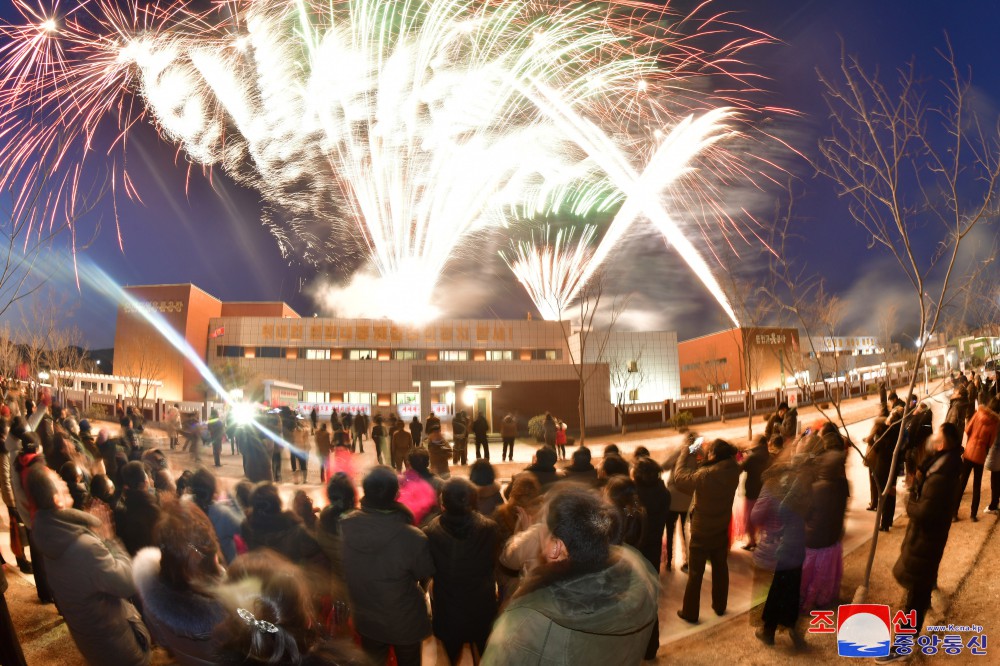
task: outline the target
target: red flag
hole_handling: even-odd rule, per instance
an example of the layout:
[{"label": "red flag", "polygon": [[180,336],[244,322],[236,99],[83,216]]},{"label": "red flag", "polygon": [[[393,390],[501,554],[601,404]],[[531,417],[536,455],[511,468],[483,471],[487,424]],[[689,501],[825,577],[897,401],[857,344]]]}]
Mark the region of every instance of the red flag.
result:
[{"label": "red flag", "polygon": [[213,331],[209,336],[211,338],[217,338],[224,334],[225,330],[224,326],[222,326]]}]

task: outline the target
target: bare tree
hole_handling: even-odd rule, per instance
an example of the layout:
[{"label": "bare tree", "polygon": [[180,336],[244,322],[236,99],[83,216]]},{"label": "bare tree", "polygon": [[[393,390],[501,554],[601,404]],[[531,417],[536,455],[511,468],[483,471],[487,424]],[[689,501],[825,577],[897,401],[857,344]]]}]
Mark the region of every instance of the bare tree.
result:
[{"label": "bare tree", "polygon": [[85,368],[89,359],[87,351],[83,346],[84,342],[82,333],[75,325],[65,328],[56,328],[52,331],[45,354],[44,362],[50,370],[58,370],[68,372],[82,372]]},{"label": "bare tree", "polygon": [[748,440],[752,439],[753,402],[752,393],[759,387],[762,368],[767,359],[766,353],[756,343],[756,337],[772,316],[774,306],[767,289],[761,285],[758,277],[739,267],[754,265],[753,257],[742,257],[733,252],[723,259],[722,264],[731,267],[718,275],[719,284],[733,310],[739,325],[728,330],[738,351],[740,389],[743,393],[747,414]]},{"label": "bare tree", "polygon": [[126,401],[140,408],[144,400],[148,399],[154,384],[162,380],[166,369],[163,355],[157,336],[143,335],[129,340],[116,355],[115,369],[116,374],[125,378]]},{"label": "bare tree", "polygon": [[720,408],[720,419],[722,423],[726,423],[726,416],[722,401],[724,393],[728,388],[730,374],[725,356],[720,356],[715,347],[710,347],[706,352],[706,359],[696,364],[695,371],[705,391],[713,395],[716,403]]},{"label": "bare tree", "polygon": [[[586,386],[593,377],[605,355],[611,332],[627,304],[628,298],[615,298],[610,305],[602,310],[602,303],[608,305],[605,299],[606,275],[603,271],[597,271],[579,291],[576,306],[570,306],[572,310],[578,308],[579,326],[575,334],[564,325],[563,332],[571,363],[579,383],[578,412],[580,424],[580,445],[584,445],[586,433]],[[559,311],[560,322],[564,319],[564,313]],[[597,315],[605,311],[606,315],[599,319]]]},{"label": "bare tree", "polygon": [[21,347],[16,342],[13,337],[9,323],[4,323],[0,329],[0,375],[4,378],[9,378],[13,376],[21,360]]},{"label": "bare tree", "polygon": [[[877,72],[867,72],[855,57],[843,55],[836,79],[820,74],[833,127],[819,147],[822,158],[815,166],[838,186],[840,197],[848,200],[851,218],[867,232],[872,246],[890,254],[910,286],[919,313],[917,345],[909,391],[914,392],[918,368],[930,336],[936,332],[942,313],[960,276],[958,262],[960,248],[977,225],[990,222],[1000,211],[997,187],[1000,182],[1000,133],[996,124],[984,124],[971,106],[969,78],[957,65],[949,43],[941,54],[951,74],[943,83],[944,95],[929,97],[924,94],[913,63],[899,70],[895,82],[884,82]],[[881,492],[865,574],[858,598],[866,596],[879,535],[878,527],[891,487]],[[889,478],[895,478],[903,441],[902,428],[892,456]],[[944,99],[940,106],[930,106],[928,99]]]},{"label": "bare tree", "polygon": [[641,346],[637,349],[633,347],[627,353],[620,349],[608,361],[612,387],[615,393],[615,404],[621,419],[621,432],[625,435],[627,427],[625,415],[625,403],[636,401],[633,397],[645,382],[646,376],[642,358],[644,346]]}]

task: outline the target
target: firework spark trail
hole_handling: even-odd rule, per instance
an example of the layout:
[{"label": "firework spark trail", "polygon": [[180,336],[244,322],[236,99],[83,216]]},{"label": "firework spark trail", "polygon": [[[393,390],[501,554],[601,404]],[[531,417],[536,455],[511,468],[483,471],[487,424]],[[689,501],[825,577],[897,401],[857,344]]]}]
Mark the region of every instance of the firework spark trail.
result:
[{"label": "firework spark trail", "polygon": [[[599,164],[618,187],[627,194],[626,202],[613,224],[615,242],[619,239],[641,210],[673,246],[703,284],[717,301],[736,326],[740,325],[732,306],[710,268],[696,248],[668,214],[658,196],[659,190],[649,186],[649,179],[639,176],[603,130],[577,114],[552,90],[538,81],[533,81],[537,103]],[[717,109],[696,120],[688,119],[679,125],[657,153],[649,171],[664,174],[664,186],[681,176],[692,158],[708,145],[721,139],[728,133],[723,121],[732,111],[728,109]],[[582,287],[598,268],[616,243],[602,242],[577,283]]]},{"label": "firework spark trail", "polygon": [[551,229],[547,224],[540,233],[539,244],[535,240],[533,231],[531,242],[513,243],[508,254],[501,252],[502,258],[526,290],[544,320],[557,321],[562,317],[567,306],[572,302],[582,285],[581,280],[586,266],[592,261],[594,251],[590,246],[596,236],[597,226],[585,225],[579,237],[574,243],[575,228],[559,229],[554,235],[554,240],[550,242]]},{"label": "firework spark trail", "polygon": [[[234,0],[202,13],[188,11],[186,3],[120,4],[114,0],[86,0],[47,12],[14,0],[27,25],[0,28],[6,43],[0,47],[0,130],[11,140],[0,151],[0,186],[16,191],[18,184],[51,176],[58,187],[45,204],[72,217],[82,165],[94,155],[98,126],[106,117],[117,121],[117,133],[108,150],[124,149],[129,129],[147,119],[194,164],[221,168],[239,182],[262,192],[265,220],[284,252],[317,263],[330,263],[360,247],[374,275],[359,271],[359,281],[337,295],[362,293],[370,306],[386,301],[385,315],[398,316],[428,302],[443,270],[476,232],[503,227],[511,218],[601,212],[625,203],[590,265],[595,269],[640,210],[660,227],[711,290],[711,271],[656,200],[661,187],[677,177],[664,172],[653,187],[635,172],[650,144],[635,129],[677,125],[677,109],[715,106],[683,84],[690,77],[723,70],[752,40],[737,40],[708,55],[661,27],[664,8],[629,0],[567,4],[552,0],[283,0]],[[714,143],[708,130],[687,142],[677,141],[679,157],[666,165],[680,176],[696,153]],[[135,197],[127,170],[108,179]],[[682,122],[672,133],[696,133],[701,124]],[[719,164],[739,170],[739,160],[725,155]],[[375,298],[358,287],[378,286]],[[124,169],[124,154],[113,163]]]}]

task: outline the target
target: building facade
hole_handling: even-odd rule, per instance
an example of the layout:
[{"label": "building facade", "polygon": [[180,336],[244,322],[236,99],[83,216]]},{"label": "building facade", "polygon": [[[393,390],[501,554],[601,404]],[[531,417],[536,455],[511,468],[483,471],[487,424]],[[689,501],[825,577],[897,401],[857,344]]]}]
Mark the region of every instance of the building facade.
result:
[{"label": "building facade", "polygon": [[[266,385],[273,404],[284,403],[306,412],[316,407],[323,416],[335,411],[394,412],[407,419],[433,411],[446,417],[458,410],[485,414],[494,430],[505,413],[515,413],[521,422],[547,410],[578,429],[579,376],[567,348],[568,324],[533,320],[440,320],[422,326],[373,319],[301,318],[284,303],[223,303],[192,285],[160,285],[125,288],[138,304],[122,304],[119,308],[115,352],[116,369],[137,368],[151,355],[158,359],[157,378],[164,383],[159,393],[164,399],[204,400],[204,381],[193,364],[136,311],[147,307],[162,315],[167,325],[185,339],[192,352],[218,374],[232,373],[242,378],[248,396],[262,401]],[[607,427],[613,424],[608,363],[584,363],[586,417],[588,427]]]},{"label": "building facade", "polygon": [[653,331],[649,332],[617,332],[592,334],[581,354],[579,333],[574,333],[569,340],[569,346],[574,358],[583,358],[585,363],[595,363],[599,357],[609,366],[611,399],[617,405],[661,402],[678,399],[681,395],[677,333],[672,331]]},{"label": "building facade", "polygon": [[750,390],[754,391],[785,387],[787,379],[801,362],[798,330],[789,328],[756,327],[729,329],[678,343],[681,392],[686,394],[715,392],[746,389],[748,373]]}]

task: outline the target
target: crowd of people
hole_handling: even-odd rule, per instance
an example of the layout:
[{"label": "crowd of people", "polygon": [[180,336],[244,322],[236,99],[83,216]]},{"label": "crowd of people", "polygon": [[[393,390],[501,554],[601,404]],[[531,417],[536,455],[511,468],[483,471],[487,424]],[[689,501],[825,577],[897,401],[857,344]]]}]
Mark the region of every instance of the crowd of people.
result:
[{"label": "crowd of people", "polygon": [[[289,410],[263,415],[261,424],[242,424],[214,413],[190,445],[209,439],[216,462],[227,437],[233,453],[242,455],[245,478],[231,486],[202,465],[175,475],[162,451],[142,447],[140,414],[124,412],[115,437],[51,404],[38,409],[30,402],[10,401],[0,409],[0,437],[5,443],[0,488],[11,519],[11,547],[21,570],[34,573],[39,601],[55,604],[82,656],[92,664],[147,664],[156,645],[181,664],[420,664],[424,640],[434,635],[451,663],[459,663],[467,649],[477,664],[637,664],[656,658],[660,643],[661,572],[677,569],[688,575],[676,615],[697,624],[706,566],[711,563],[711,607],[718,616],[728,612],[730,547],[738,541],[752,554],[755,596],[763,601],[756,637],[768,646],[786,629],[795,648],[803,647],[802,616],[838,604],[843,556],[841,543],[849,493],[845,465],[852,445],[834,423],[820,420],[799,432],[796,409],[781,404],[761,436],[744,449],[722,440],[705,441],[693,434],[664,461],[653,460],[642,446],[627,458],[613,444],[605,447],[597,466],[589,448],[577,446],[566,463],[548,426],[530,464],[502,484],[475,423],[461,417],[450,444],[433,414],[423,422],[351,414],[329,420],[299,419]],[[873,506],[891,528],[893,493],[882,492],[903,478],[909,522],[894,572],[921,626],[965,483],[972,476],[974,520],[982,471],[994,459],[1000,425],[995,387],[964,375],[954,379],[955,393],[945,422],[936,427],[926,406],[885,394],[884,411],[867,439]],[[302,489],[287,502],[280,491],[282,439],[298,444],[289,452],[297,482],[306,480],[308,460],[317,458],[325,495],[321,511]],[[5,604],[0,610],[2,663],[24,663]],[[474,435],[478,450],[467,476],[451,475],[450,464],[465,463],[458,439]],[[352,461],[369,440],[380,463],[361,475]],[[516,431],[501,429],[505,461]],[[180,420],[168,439],[173,447],[188,428]],[[736,501],[742,476],[745,502]]]}]

